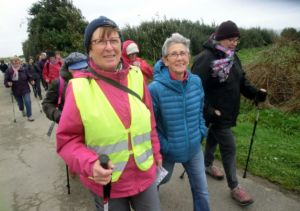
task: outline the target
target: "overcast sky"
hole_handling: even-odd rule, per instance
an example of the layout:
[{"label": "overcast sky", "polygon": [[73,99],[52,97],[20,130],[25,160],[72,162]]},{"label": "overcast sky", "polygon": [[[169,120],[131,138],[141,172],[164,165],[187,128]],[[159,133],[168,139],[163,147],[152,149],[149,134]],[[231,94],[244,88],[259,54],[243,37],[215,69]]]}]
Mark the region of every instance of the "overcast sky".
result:
[{"label": "overcast sky", "polygon": [[[74,5],[81,10],[83,16],[89,21],[101,15],[104,15],[114,20],[121,28],[128,24],[132,26],[137,25],[143,21],[166,18],[187,19],[193,21],[199,20],[209,25],[213,23],[218,24],[226,20],[232,20],[239,26],[244,28],[257,27],[279,30],[288,27],[293,27],[300,30],[300,0],[176,0],[149,0],[145,1],[141,0],[73,0]],[[22,55],[22,42],[27,39],[27,26],[28,10],[34,2],[38,2],[38,0],[0,0],[1,7],[0,16],[0,57],[4,57],[16,55]]]}]

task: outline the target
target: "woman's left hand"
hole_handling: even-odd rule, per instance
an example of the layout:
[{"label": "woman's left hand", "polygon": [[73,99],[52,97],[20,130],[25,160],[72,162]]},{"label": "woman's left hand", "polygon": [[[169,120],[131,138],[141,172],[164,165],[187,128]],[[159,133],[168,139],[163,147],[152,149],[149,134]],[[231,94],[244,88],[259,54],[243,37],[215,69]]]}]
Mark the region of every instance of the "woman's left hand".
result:
[{"label": "woman's left hand", "polygon": [[162,159],[158,160],[156,162],[157,167],[161,167],[162,165]]}]

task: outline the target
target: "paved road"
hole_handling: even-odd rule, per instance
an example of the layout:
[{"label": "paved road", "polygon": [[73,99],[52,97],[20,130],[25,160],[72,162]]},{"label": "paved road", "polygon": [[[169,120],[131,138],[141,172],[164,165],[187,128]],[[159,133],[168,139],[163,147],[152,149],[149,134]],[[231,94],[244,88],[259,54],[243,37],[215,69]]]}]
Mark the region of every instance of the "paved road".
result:
[{"label": "paved road", "polygon": [[[71,180],[71,195],[67,194],[66,186],[65,166],[63,161],[56,155],[55,148],[55,136],[54,134],[49,138],[45,135],[51,123],[47,120],[44,114],[39,111],[38,100],[32,98],[33,114],[35,121],[30,123],[23,117],[15,104],[16,123],[13,122],[13,115],[12,104],[9,91],[3,87],[3,77],[0,76],[1,85],[0,86],[0,134],[0,211],[81,211],[94,210],[94,204],[89,192],[81,185],[77,178]],[[228,189],[225,181],[216,181],[208,177],[208,181],[212,211],[236,211],[240,210],[255,211],[283,211],[287,210],[292,211],[300,210],[300,196],[280,191],[278,187],[259,178],[249,175],[247,179],[239,178],[241,184],[251,192],[255,199],[255,203],[247,207],[243,208],[236,204],[230,197]],[[163,211],[192,211],[192,200],[187,177],[180,179],[179,176],[182,171],[182,167],[177,164],[171,182],[161,187],[160,192],[161,203]],[[238,175],[242,175],[241,171]]]}]

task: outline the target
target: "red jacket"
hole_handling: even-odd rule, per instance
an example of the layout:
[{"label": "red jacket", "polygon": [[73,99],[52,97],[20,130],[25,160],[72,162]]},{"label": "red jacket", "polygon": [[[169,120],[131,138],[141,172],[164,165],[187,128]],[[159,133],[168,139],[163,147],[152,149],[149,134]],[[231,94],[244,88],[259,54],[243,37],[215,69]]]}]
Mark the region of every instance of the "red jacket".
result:
[{"label": "red jacket", "polygon": [[[94,163],[98,159],[98,155],[92,150],[87,148],[85,144],[84,128],[78,108],[77,108],[73,91],[72,84],[69,83],[66,92],[64,108],[61,117],[57,132],[57,152],[62,157],[72,170],[80,175],[82,183],[89,189],[98,195],[102,197],[102,186],[87,178],[92,175],[92,170]],[[130,156],[129,160],[119,180],[112,184],[111,194],[111,198],[116,198],[132,196],[144,191],[146,189],[151,185],[152,185],[156,178],[156,166],[155,161],[149,170],[145,172],[139,170],[135,163],[134,158]],[[101,80],[96,79],[97,83],[101,88],[113,107],[115,111],[126,128],[130,128],[130,112],[128,95],[129,94]],[[160,147],[156,129],[155,117],[154,117],[151,97],[146,85],[144,83],[144,95],[143,100],[145,104],[149,109],[151,113],[151,125],[152,129],[151,136],[153,154],[156,161],[162,159],[160,152]],[[110,78],[121,83],[123,85],[127,85],[127,76],[129,69],[128,67],[120,71],[114,72],[107,72],[99,70],[90,60],[90,65],[97,73]],[[90,77],[94,77],[91,73],[87,73]]]},{"label": "red jacket", "polygon": [[122,48],[122,59],[124,63],[131,65],[138,66],[142,71],[145,81],[148,82],[153,79],[153,70],[152,68],[146,61],[139,57],[138,58],[137,56],[135,61],[130,61],[130,60],[127,55],[126,50],[127,46],[132,43],[133,43],[137,44],[133,41],[131,40],[127,40],[123,43]]},{"label": "red jacket", "polygon": [[59,77],[60,67],[61,69],[62,63],[61,61],[57,61],[54,63],[50,63],[48,59],[44,64],[42,74],[43,78],[47,83],[51,83],[51,82]]}]

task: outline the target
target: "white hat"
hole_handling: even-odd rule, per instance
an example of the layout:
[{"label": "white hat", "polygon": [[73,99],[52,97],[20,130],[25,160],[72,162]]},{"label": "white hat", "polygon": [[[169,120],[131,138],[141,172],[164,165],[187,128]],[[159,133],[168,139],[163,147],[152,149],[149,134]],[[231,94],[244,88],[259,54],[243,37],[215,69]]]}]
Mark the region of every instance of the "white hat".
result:
[{"label": "white hat", "polygon": [[135,53],[139,53],[139,50],[137,44],[133,43],[131,43],[127,46],[126,51],[127,55],[134,54]]}]

